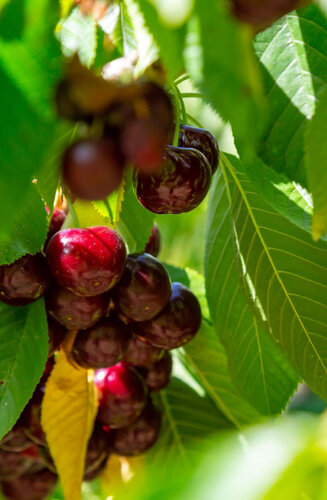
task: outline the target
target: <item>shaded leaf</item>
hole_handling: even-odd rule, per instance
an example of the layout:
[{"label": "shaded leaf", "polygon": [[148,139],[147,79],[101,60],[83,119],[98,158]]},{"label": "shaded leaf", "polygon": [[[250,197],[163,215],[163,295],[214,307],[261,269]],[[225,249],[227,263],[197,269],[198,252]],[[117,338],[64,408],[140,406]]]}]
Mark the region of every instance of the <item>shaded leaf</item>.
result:
[{"label": "shaded leaf", "polygon": [[48,351],[48,329],[44,301],[41,299],[28,306],[22,307],[7,306],[1,302],[0,307],[0,400],[1,408],[0,431],[0,439],[9,431],[16,421],[32,395],[36,385],[40,379],[46,362]]},{"label": "shaded leaf", "polygon": [[68,362],[65,354],[61,351],[57,357],[56,363],[47,382],[42,405],[42,414],[41,419],[51,454],[54,460],[63,488],[65,498],[72,500],[80,500],[86,452],[88,440],[92,432],[97,409],[97,400],[93,378],[93,372],[75,368]]}]

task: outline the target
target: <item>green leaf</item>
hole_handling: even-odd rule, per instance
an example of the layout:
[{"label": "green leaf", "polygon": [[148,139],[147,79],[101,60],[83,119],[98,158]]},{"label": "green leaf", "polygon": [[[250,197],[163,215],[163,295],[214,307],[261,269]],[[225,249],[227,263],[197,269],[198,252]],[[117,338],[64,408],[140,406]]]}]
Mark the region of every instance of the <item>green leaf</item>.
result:
[{"label": "green leaf", "polygon": [[60,41],[63,54],[67,57],[71,57],[76,53],[77,53],[82,64],[87,67],[91,67],[96,57],[97,39],[96,20],[90,15],[83,16],[79,8],[75,8],[69,17],[65,20],[57,31],[57,36]]},{"label": "green leaf", "polygon": [[235,135],[253,143],[258,136],[260,120],[260,107],[261,90],[253,53],[251,34],[248,29],[236,22],[231,16],[224,2],[195,2],[194,17],[189,24],[185,57],[186,67],[196,84],[200,88],[205,100],[211,104],[226,122],[230,121]]},{"label": "green leaf", "polygon": [[74,3],[74,0],[60,0],[61,17],[63,18],[67,16],[69,14],[70,10]]},{"label": "green leaf", "polygon": [[148,0],[137,0],[137,4],[138,4],[144,19],[145,23],[157,44],[159,48],[160,56],[167,68],[169,75],[172,80],[175,79],[179,72],[183,70],[183,61],[182,57],[185,41],[186,31],[184,26],[177,28],[169,27],[163,23],[155,6]]},{"label": "green leaf", "polygon": [[32,395],[33,391],[41,376],[46,362],[48,351],[48,331],[44,301],[40,299],[29,306],[21,307],[8,306],[1,304],[0,309],[1,313],[0,318],[0,401],[2,412],[0,422],[0,438],[9,431]]},{"label": "green leaf", "polygon": [[260,60],[261,73],[263,78],[266,103],[269,109],[269,115],[265,122],[259,150],[259,154],[268,165],[285,174],[291,179],[306,185],[306,175],[304,163],[304,132],[308,121],[314,113],[317,100],[327,84],[327,60],[325,55],[327,47],[327,21],[320,11],[318,7],[312,4],[303,9],[288,15],[279,20],[270,28],[256,36],[255,45],[256,52]]},{"label": "green leaf", "polygon": [[235,260],[231,219],[232,214],[228,197],[228,188],[225,184],[222,171],[214,178],[208,210],[206,246],[206,284],[207,296],[213,322],[217,332],[227,352],[228,364],[232,379],[241,393],[261,414],[279,413],[284,407],[296,387],[297,377],[290,368],[283,355],[268,336],[262,323],[254,316],[241,285],[240,273],[242,268],[237,268]]},{"label": "green leaf", "polygon": [[[272,338],[314,392],[326,399],[327,364],[326,355],[327,351],[326,320],[327,286],[327,242],[313,243],[308,233],[301,230],[279,214],[273,211],[255,190],[247,178],[241,162],[234,157],[228,156],[223,162],[223,169],[226,185],[221,187],[228,192],[238,264],[244,287],[253,308],[266,326]],[[223,311],[217,308],[217,301],[210,301],[213,294],[209,283],[209,302],[216,320]],[[222,262],[224,254],[216,260],[220,253],[218,249],[213,255],[215,260],[208,269],[212,270]],[[216,281],[217,285],[212,285],[212,291],[221,283],[225,282],[214,272],[211,279]],[[240,312],[230,305],[229,309],[241,319]],[[227,289],[225,284],[224,298]]]},{"label": "green leaf", "polygon": [[312,232],[314,240],[317,240],[327,232],[327,174],[326,170],[327,160],[326,129],[327,105],[327,90],[325,89],[318,102],[316,112],[308,126],[306,137],[305,159],[309,185],[312,191],[314,206],[314,214],[312,224]]},{"label": "green leaf", "polygon": [[126,55],[131,51],[136,49],[136,45],[132,21],[129,15],[127,7],[123,1],[111,4],[108,8],[105,15],[98,23],[103,30],[111,39],[122,55]]},{"label": "green leaf", "polygon": [[143,251],[149,239],[154,222],[154,214],[143,207],[138,201],[135,194],[132,183],[132,172],[130,172],[126,180],[126,185],[123,202],[122,203],[119,220],[117,227],[118,230],[122,235],[128,247],[130,253]]}]

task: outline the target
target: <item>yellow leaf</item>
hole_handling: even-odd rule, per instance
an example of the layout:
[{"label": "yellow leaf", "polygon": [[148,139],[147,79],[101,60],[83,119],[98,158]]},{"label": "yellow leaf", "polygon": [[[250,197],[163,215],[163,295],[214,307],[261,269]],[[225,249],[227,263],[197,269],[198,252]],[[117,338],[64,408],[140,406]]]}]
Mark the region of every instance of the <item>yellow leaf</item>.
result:
[{"label": "yellow leaf", "polygon": [[74,3],[74,0],[60,0],[61,13],[61,17],[65,17],[69,14],[70,10]]},{"label": "yellow leaf", "polygon": [[47,438],[51,454],[54,460],[64,492],[65,500],[81,500],[81,489],[87,444],[93,428],[97,410],[97,401],[95,389],[93,382],[93,371],[74,368],[67,360],[65,353],[61,351],[58,356],[55,365],[46,385],[42,408],[41,422]]},{"label": "yellow leaf", "polygon": [[125,457],[113,455],[110,455],[101,476],[101,487],[103,492],[107,499],[119,499],[119,492],[136,476],[139,480],[144,467],[144,456],[132,457]]}]

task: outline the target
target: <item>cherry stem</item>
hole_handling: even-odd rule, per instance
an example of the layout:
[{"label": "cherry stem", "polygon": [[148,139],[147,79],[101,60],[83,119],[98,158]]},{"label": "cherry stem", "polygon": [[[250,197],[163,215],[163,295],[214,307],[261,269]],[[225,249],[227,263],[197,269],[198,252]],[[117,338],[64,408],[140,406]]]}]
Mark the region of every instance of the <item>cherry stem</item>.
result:
[{"label": "cherry stem", "polygon": [[204,126],[195,118],[191,115],[187,113],[187,118],[193,122],[196,126],[200,128],[204,128]]},{"label": "cherry stem", "polygon": [[198,93],[188,92],[187,93],[183,93],[181,94],[183,98],[198,98],[202,99],[203,98],[202,94]]},{"label": "cherry stem", "polygon": [[78,218],[70,198],[68,194],[66,189],[63,186],[62,188],[63,192],[66,198],[69,209],[69,211],[71,215],[74,226],[74,227],[79,228],[80,226]]},{"label": "cherry stem", "polygon": [[179,139],[179,135],[181,120],[181,107],[179,95],[177,87],[172,83],[171,86],[174,96],[176,116],[175,128],[173,142],[173,146],[178,146]]},{"label": "cherry stem", "polygon": [[182,76],[176,79],[174,83],[176,85],[178,85],[187,80],[191,78],[190,77],[189,75],[186,75]]},{"label": "cherry stem", "polygon": [[180,103],[181,112],[182,116],[182,120],[185,125],[187,122],[187,115],[185,105],[182,94],[181,93],[177,87],[176,88],[176,89]]}]

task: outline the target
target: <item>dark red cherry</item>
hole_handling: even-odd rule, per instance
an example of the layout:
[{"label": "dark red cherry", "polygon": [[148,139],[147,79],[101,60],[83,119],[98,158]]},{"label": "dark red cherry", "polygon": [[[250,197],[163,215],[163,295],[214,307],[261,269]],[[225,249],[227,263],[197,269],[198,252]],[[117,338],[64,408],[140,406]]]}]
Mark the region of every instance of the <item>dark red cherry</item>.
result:
[{"label": "dark red cherry", "polygon": [[20,418],[11,430],[1,439],[0,444],[0,449],[7,451],[20,452],[30,447],[32,443],[30,439],[26,435],[24,426]]},{"label": "dark red cherry", "polygon": [[46,241],[44,247],[46,248],[47,245],[49,241],[54,234],[60,230],[67,215],[65,211],[55,208],[52,215],[50,222]]},{"label": "dark red cherry", "polygon": [[56,90],[55,101],[58,115],[62,118],[76,122],[77,121],[83,121],[87,123],[92,123],[93,118],[91,113],[87,113],[81,109],[78,105],[76,98],[74,98],[74,89],[68,80],[62,80],[58,85]]},{"label": "dark red cherry", "polygon": [[147,393],[146,387],[142,379],[135,370],[124,363],[120,362],[112,367],[106,369],[98,370],[95,374],[95,384],[98,390],[99,396],[99,409],[98,418],[101,423],[108,426],[113,429],[125,427],[135,422],[142,412],[146,403]]},{"label": "dark red cherry", "polygon": [[143,368],[139,369],[140,372],[143,377],[150,392],[158,392],[167,386],[169,383],[172,370],[172,358],[170,352],[166,351],[163,357],[158,361],[151,367],[147,369]]},{"label": "dark red cherry", "polygon": [[134,327],[137,334],[156,346],[167,350],[176,348],[182,346],[191,340],[199,330],[201,323],[201,309],[198,301],[194,294],[186,287],[179,283],[173,283],[172,288],[172,293],[169,302],[161,312],[153,319],[149,321],[139,323],[135,323]]},{"label": "dark red cherry", "polygon": [[117,147],[114,141],[107,137],[96,141],[81,141],[70,146],[64,154],[62,162],[63,176],[65,183],[72,193],[78,198],[86,200],[102,200],[118,188],[122,180],[124,164]]},{"label": "dark red cherry", "polygon": [[189,126],[181,124],[180,126],[179,141],[178,146],[185,148],[192,148],[197,150],[204,154],[208,161],[211,167],[212,174],[215,172],[218,166],[220,153],[217,141],[213,134],[209,130]]},{"label": "dark red cherry", "polygon": [[142,90],[139,96],[133,100],[133,114],[125,122],[121,132],[121,148],[125,156],[129,162],[142,172],[149,173],[153,172],[160,168],[165,147],[169,140],[173,126],[174,115],[173,108],[170,98],[163,88],[156,84],[152,83],[142,83]]},{"label": "dark red cherry", "polygon": [[171,283],[168,273],[165,268],[158,259],[149,254],[144,253],[140,254],[130,254],[127,259],[126,267],[122,278],[119,283],[112,292],[112,296],[116,310],[132,321],[144,321],[151,319],[159,313],[168,302],[171,292]]},{"label": "dark red cherry", "polygon": [[41,424],[41,407],[43,399],[45,387],[43,384],[38,384],[34,392],[32,397],[26,406],[23,412],[22,417],[25,428],[25,432],[29,439],[33,441],[36,445],[47,446],[47,443],[45,434]]},{"label": "dark red cherry", "polygon": [[157,257],[160,251],[161,243],[161,238],[158,226],[156,222],[155,221],[153,228],[152,228],[150,237],[148,243],[147,243],[145,248],[145,252],[154,256],[155,257]]},{"label": "dark red cherry", "polygon": [[135,456],[143,453],[154,445],[159,435],[161,426],[161,416],[159,411],[155,407],[151,401],[149,401],[141,417],[132,425],[122,429],[118,429],[113,432],[112,450],[117,454],[125,456]]},{"label": "dark red cherry", "polygon": [[121,277],[125,268],[126,258],[126,247],[124,241],[116,231],[104,226],[95,226],[84,229],[65,229],[58,232],[51,238],[47,250],[47,259],[50,271],[53,277],[60,285],[78,295],[85,296],[99,295],[107,291],[115,285]]},{"label": "dark red cherry", "polygon": [[70,291],[54,284],[50,289],[46,296],[46,305],[48,314],[64,327],[68,329],[79,329],[83,330],[92,326],[100,320],[106,313],[109,303],[109,294],[103,294],[90,297],[76,295]]},{"label": "dark red cherry", "polygon": [[26,255],[17,260],[13,264],[0,266],[0,301],[10,305],[15,305],[20,306],[28,304],[43,296],[50,284],[49,276],[45,259],[41,253],[34,255]]},{"label": "dark red cherry", "polygon": [[112,312],[110,317],[103,319],[94,326],[84,331],[79,332],[75,340],[71,354],[74,361],[83,368],[92,369],[106,368],[114,365],[122,359],[127,349],[128,343],[130,336],[129,328]]},{"label": "dark red cherry", "polygon": [[2,493],[7,500],[43,500],[47,498],[56,485],[57,479],[57,475],[47,469],[44,469],[40,471],[30,474],[23,474],[10,481],[6,481],[2,482]]},{"label": "dark red cherry", "polygon": [[49,357],[53,356],[54,352],[59,349],[60,346],[67,332],[65,328],[62,326],[56,321],[55,321],[48,316],[47,320],[48,324],[49,346],[49,350],[48,357]]},{"label": "dark red cherry", "polygon": [[10,479],[16,477],[20,475],[29,469],[31,465],[31,461],[20,453],[16,452],[7,451],[0,449],[0,480],[5,480]]},{"label": "dark red cherry", "polygon": [[109,455],[110,444],[112,437],[112,431],[106,432],[102,427],[100,423],[96,420],[93,432],[89,440],[86,454],[85,465],[85,474],[89,474],[95,470],[106,461]]},{"label": "dark red cherry", "polygon": [[92,481],[97,478],[98,478],[105,468],[106,467],[107,459],[110,457],[105,457],[107,458],[104,458],[102,462],[101,462],[93,469],[88,472],[85,472],[83,477],[83,481]]},{"label": "dark red cherry", "polygon": [[197,207],[205,197],[209,189],[211,180],[211,168],[206,158],[200,151],[193,149],[168,146],[164,154],[163,159],[162,167],[156,174],[148,175],[136,173],[134,177],[134,184],[139,201],[146,208],[154,213],[163,214],[177,214],[190,211]]},{"label": "dark red cherry", "polygon": [[133,366],[142,367],[148,368],[158,361],[163,355],[164,351],[141,339],[135,335],[133,335],[129,342],[127,351],[123,359],[125,362]]},{"label": "dark red cherry", "polygon": [[267,26],[282,16],[304,4],[304,2],[299,0],[231,0],[232,8],[234,15],[241,20],[256,26]]}]

